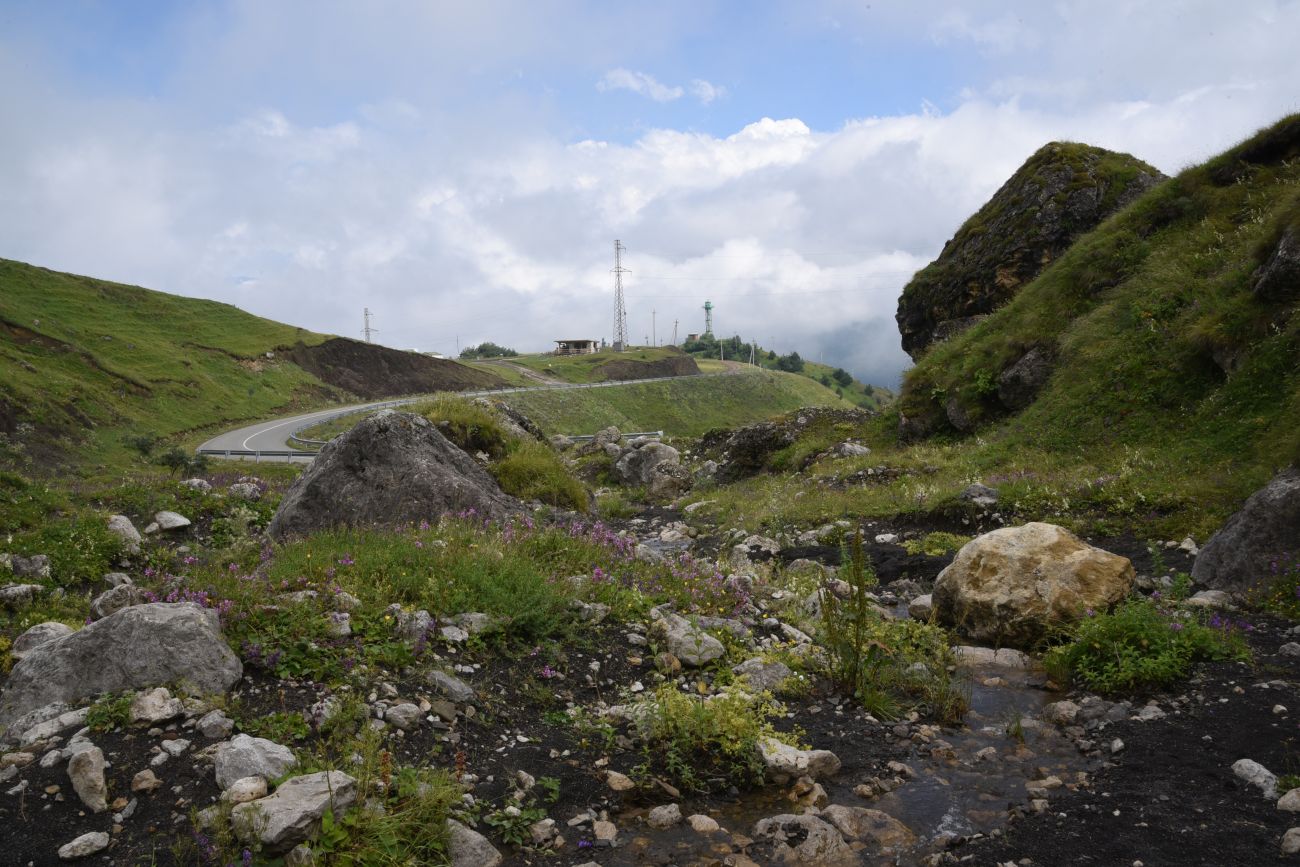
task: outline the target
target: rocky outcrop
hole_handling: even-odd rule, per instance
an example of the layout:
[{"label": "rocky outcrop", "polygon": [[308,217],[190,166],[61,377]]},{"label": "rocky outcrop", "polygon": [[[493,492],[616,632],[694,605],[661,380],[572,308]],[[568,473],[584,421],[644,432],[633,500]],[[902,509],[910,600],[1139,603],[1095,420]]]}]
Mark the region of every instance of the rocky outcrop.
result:
[{"label": "rocky outcrop", "polygon": [[198,694],[225,692],[242,677],[242,666],[221,635],[217,613],[190,603],[154,603],[125,608],[66,637],[36,645],[14,668],[0,697],[0,736],[16,720],[34,710],[56,702],[73,702],[106,692],[152,687],[164,684],[181,685]]},{"label": "rocky outcrop", "polygon": [[998,378],[997,389],[998,400],[1007,410],[1016,411],[1026,408],[1032,402],[1050,377],[1053,370],[1053,361],[1051,353],[1042,347],[1033,347],[1012,364],[1002,371]]},{"label": "rocky outcrop", "polygon": [[664,463],[673,464],[680,464],[680,454],[677,449],[655,440],[636,442],[620,456],[614,465],[614,473],[626,484],[648,486],[654,479],[654,471],[657,466]]},{"label": "rocky outcrop", "polygon": [[276,539],[302,535],[334,527],[398,526],[472,509],[481,517],[500,519],[520,510],[520,503],[502,492],[494,479],[470,457],[446,439],[431,422],[419,415],[385,410],[362,421],[323,448],[311,467],[297,480],[284,497],[270,525],[269,534]]},{"label": "rocky outcrop", "polygon": [[1286,301],[1300,296],[1300,225],[1291,225],[1283,231],[1276,245],[1266,260],[1251,276],[1251,289],[1257,298],[1266,302]]},{"label": "rocky outcrop", "polygon": [[903,290],[896,316],[904,349],[915,359],[942,334],[956,333],[1007,301],[1082,234],[1164,178],[1158,170],[1131,156],[1076,143],[1053,142],[1038,150],[948,242],[936,260],[915,275]]},{"label": "rocky outcrop", "polygon": [[1284,568],[1300,560],[1300,469],[1293,468],[1279,474],[1264,487],[1249,497],[1244,504],[1205,545],[1196,558],[1192,571],[1193,582],[1216,590],[1243,592],[1264,585],[1275,576],[1278,568]]},{"label": "rocky outcrop", "polygon": [[1088,610],[1104,611],[1124,598],[1131,589],[1136,574],[1129,560],[1086,544],[1058,525],[1035,523],[996,530],[979,537],[964,546],[937,579],[932,596],[937,620],[980,642],[1026,648],[1043,640],[1055,626],[1080,619]]}]

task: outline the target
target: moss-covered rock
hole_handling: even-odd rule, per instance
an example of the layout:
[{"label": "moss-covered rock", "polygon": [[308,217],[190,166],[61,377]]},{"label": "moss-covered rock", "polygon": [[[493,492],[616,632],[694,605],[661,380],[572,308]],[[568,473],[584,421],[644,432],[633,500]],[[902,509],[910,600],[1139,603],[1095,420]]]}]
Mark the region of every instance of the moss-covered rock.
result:
[{"label": "moss-covered rock", "polygon": [[968,328],[1006,301],[1084,233],[1164,178],[1157,169],[1129,155],[1077,143],[1053,142],[1039,149],[951,239],[936,260],[916,274],[903,291],[896,316],[904,349],[915,359],[928,346]]}]

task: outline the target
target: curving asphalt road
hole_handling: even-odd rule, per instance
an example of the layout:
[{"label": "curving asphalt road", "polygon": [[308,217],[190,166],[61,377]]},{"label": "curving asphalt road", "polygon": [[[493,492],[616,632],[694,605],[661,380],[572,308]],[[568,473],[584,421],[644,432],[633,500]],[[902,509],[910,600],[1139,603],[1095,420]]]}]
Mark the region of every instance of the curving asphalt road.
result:
[{"label": "curving asphalt road", "polygon": [[[432,395],[427,394],[391,400],[365,403],[327,409],[259,423],[224,433],[209,440],[198,447],[197,452],[214,457],[283,459],[287,461],[311,461],[314,455],[297,451],[289,444],[290,436],[305,428],[342,416],[368,410],[408,404],[429,399]],[[743,369],[730,368],[726,373],[721,373],[582,384],[564,384],[463,392],[456,393],[466,397],[491,396],[530,391],[614,387],[677,379],[740,374]]]}]

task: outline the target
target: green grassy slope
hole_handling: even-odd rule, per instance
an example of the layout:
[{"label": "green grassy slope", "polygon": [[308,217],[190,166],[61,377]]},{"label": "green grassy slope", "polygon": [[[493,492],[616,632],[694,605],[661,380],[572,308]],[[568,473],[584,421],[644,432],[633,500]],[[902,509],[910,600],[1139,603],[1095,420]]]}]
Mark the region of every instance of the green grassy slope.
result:
[{"label": "green grassy slope", "polygon": [[526,367],[565,382],[582,383],[601,381],[605,378],[598,369],[603,365],[617,361],[652,362],[672,357],[680,352],[674,347],[644,347],[629,349],[621,354],[609,349],[587,355],[557,356],[547,353],[515,356],[507,359],[512,363]]},{"label": "green grassy slope", "polygon": [[33,426],[41,437],[58,439],[62,451],[98,453],[113,448],[123,431],[150,432],[165,436],[221,423],[266,417],[323,401],[328,393],[318,381],[298,367],[264,355],[278,346],[320,343],[326,336],[256,317],[227,304],[175,296],[131,286],[51,271],[10,260],[0,260],[0,428],[15,436],[19,422]]},{"label": "green grassy slope", "polygon": [[[1283,300],[1261,301],[1251,290],[1252,273],[1268,258],[1286,227],[1300,232],[1300,117],[1293,115],[1213,160],[1161,184],[1082,238],[1007,304],[974,328],[930,349],[907,375],[898,408],[915,426],[953,433],[951,405],[978,431],[987,462],[1031,451],[1108,469],[1138,459],[1156,511],[1175,511],[1195,504],[1221,513],[1269,476],[1277,466],[1300,459],[1300,290]],[[1011,417],[997,398],[998,375],[1032,347],[1040,347],[1054,359],[1054,372],[1035,401],[1020,414]]]},{"label": "green grassy slope", "polygon": [[804,377],[778,372],[748,372],[729,376],[714,376],[604,388],[538,392],[507,395],[507,402],[529,416],[548,433],[587,434],[611,425],[630,431],[660,430],[674,436],[697,436],[712,428],[743,425],[804,406],[850,406],[833,392]]}]

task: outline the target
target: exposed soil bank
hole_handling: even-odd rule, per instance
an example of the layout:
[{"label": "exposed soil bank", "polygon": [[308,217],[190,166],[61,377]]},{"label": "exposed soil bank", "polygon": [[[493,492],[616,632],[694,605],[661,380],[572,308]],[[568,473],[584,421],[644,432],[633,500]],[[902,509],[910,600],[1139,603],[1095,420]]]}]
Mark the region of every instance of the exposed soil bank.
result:
[{"label": "exposed soil bank", "polygon": [[367,399],[375,399],[396,395],[440,391],[460,391],[504,386],[504,382],[496,376],[449,361],[343,338],[334,338],[315,346],[306,346],[300,343],[288,350],[281,350],[283,357],[303,368],[328,384]]}]

